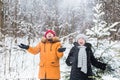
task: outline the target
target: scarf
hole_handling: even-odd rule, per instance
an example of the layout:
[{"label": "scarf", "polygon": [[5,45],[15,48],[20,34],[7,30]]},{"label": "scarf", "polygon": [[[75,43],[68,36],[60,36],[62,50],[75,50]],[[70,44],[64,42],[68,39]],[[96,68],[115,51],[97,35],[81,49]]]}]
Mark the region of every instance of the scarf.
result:
[{"label": "scarf", "polygon": [[78,46],[79,50],[78,55],[78,66],[77,67],[82,69],[80,70],[86,74],[87,72],[87,60],[86,47],[84,46]]}]

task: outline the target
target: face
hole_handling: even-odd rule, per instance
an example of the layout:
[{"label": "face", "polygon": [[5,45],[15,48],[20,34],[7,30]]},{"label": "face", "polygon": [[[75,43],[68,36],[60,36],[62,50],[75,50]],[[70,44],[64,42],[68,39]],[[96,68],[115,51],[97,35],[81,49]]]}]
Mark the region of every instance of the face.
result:
[{"label": "face", "polygon": [[80,46],[84,46],[85,42],[86,41],[82,38],[80,38],[79,37],[78,42]]},{"label": "face", "polygon": [[53,34],[49,32],[46,36],[47,39],[51,39],[55,36]]}]

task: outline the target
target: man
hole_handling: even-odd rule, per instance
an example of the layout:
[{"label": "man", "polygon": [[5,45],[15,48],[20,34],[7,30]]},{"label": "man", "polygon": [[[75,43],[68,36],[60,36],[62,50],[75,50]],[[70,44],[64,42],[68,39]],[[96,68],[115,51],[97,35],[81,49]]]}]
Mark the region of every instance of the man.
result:
[{"label": "man", "polygon": [[38,76],[40,80],[59,80],[60,78],[60,67],[59,60],[63,55],[64,50],[65,52],[65,48],[61,48],[61,44],[59,39],[60,38],[56,37],[56,33],[55,32],[51,30],[47,30],[45,34],[44,35],[44,36],[38,44],[37,46],[33,47],[27,45],[21,44],[20,43],[19,47],[25,49],[29,52],[35,55],[36,54],[40,53],[40,61],[39,68],[39,72]]}]

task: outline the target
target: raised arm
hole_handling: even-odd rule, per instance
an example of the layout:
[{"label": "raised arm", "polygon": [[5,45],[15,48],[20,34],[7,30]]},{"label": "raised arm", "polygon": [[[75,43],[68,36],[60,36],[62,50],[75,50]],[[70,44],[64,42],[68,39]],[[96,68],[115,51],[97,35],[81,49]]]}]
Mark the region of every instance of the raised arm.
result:
[{"label": "raised arm", "polygon": [[92,57],[90,57],[92,65],[103,70],[107,69],[106,68],[106,64],[98,61],[93,54],[92,50],[90,48],[91,52],[90,50],[91,54],[90,52],[91,56]]},{"label": "raised arm", "polygon": [[28,46],[30,47],[26,50],[32,54],[34,54],[34,55],[39,53],[40,51],[40,47],[41,43],[39,43],[34,47]]},{"label": "raised arm", "polygon": [[57,51],[57,57],[60,58],[64,55],[63,54],[64,50],[61,50],[61,43],[59,41],[57,44],[57,49],[56,47]]}]

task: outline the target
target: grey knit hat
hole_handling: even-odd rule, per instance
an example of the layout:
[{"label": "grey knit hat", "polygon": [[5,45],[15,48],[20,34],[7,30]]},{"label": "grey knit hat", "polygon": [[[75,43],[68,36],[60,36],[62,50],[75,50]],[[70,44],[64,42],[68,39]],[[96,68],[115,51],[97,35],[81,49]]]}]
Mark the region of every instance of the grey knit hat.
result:
[{"label": "grey knit hat", "polygon": [[76,42],[77,42],[79,38],[83,38],[86,42],[88,40],[88,36],[87,36],[83,34],[78,34],[76,38]]}]

